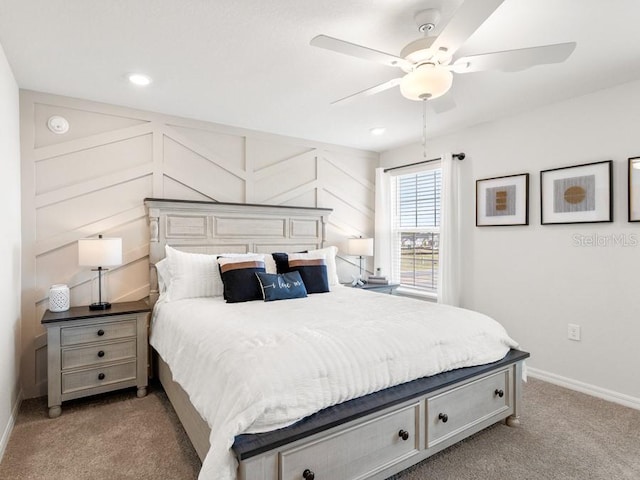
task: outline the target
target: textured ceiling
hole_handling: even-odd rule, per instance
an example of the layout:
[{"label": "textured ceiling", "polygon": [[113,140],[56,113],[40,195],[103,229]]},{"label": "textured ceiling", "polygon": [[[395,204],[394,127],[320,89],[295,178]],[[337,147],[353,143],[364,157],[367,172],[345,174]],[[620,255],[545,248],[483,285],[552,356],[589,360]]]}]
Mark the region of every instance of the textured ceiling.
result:
[{"label": "textured ceiling", "polygon": [[[330,102],[398,76],[399,70],[309,46],[310,39],[321,33],[398,55],[403,46],[420,36],[413,22],[414,12],[429,7],[440,6],[446,18],[462,1],[455,0],[0,0],[0,40],[20,88],[77,97],[313,140],[379,151],[421,140],[422,105],[402,98],[397,88],[341,106],[331,106]],[[428,120],[430,137],[640,78],[640,35],[637,28],[640,11],[639,0],[506,0],[465,44],[458,54],[472,54],[572,41],[578,42],[574,53],[564,64],[539,66],[518,73],[486,72],[455,76],[451,93],[458,107],[441,114],[429,111]],[[135,70],[149,74],[155,81],[146,90],[128,84],[124,75]],[[369,129],[378,126],[386,126],[386,133],[378,137],[370,136]]]}]

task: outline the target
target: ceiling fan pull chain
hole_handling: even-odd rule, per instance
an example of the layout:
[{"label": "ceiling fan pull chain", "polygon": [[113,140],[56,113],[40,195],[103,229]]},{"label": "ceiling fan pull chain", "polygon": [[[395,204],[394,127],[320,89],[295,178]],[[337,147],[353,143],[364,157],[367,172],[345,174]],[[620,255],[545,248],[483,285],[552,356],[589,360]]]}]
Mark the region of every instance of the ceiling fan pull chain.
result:
[{"label": "ceiling fan pull chain", "polygon": [[427,122],[426,118],[427,112],[427,100],[425,97],[422,101],[423,111],[423,133],[422,137],[423,143],[423,156],[426,160],[427,156]]}]

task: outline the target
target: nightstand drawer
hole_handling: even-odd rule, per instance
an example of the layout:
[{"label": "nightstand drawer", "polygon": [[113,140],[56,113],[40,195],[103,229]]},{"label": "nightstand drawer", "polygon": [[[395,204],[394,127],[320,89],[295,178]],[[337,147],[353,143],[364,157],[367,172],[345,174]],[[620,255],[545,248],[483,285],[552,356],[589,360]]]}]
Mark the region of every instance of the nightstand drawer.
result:
[{"label": "nightstand drawer", "polygon": [[123,321],[119,321],[111,323],[102,323],[94,325],[71,327],[66,327],[61,329],[61,346],[74,345],[107,340],[131,337],[136,337],[136,317],[131,317]]},{"label": "nightstand drawer", "polygon": [[64,373],[62,373],[62,393],[65,394],[77,391],[110,384],[136,379],[136,361],[114,365],[104,366],[86,370]]},{"label": "nightstand drawer", "polygon": [[61,353],[62,359],[62,369],[65,370],[79,367],[97,365],[109,362],[119,361],[136,358],[136,339],[132,339],[114,343],[100,344],[93,344],[89,346],[63,349]]}]

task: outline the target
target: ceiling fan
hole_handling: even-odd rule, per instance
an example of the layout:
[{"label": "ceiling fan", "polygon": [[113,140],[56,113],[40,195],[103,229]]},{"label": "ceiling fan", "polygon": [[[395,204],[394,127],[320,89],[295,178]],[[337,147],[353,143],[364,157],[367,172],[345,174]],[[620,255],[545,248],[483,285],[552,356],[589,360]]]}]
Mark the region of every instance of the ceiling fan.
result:
[{"label": "ceiling fan", "polygon": [[428,9],[417,12],[414,18],[419,30],[425,36],[406,45],[398,56],[365,47],[325,35],[318,35],[311,40],[311,45],[359,58],[401,68],[405,75],[337,100],[333,104],[347,102],[360,97],[376,94],[399,85],[403,96],[412,100],[432,100],[445,94],[452,87],[453,73],[459,74],[490,70],[515,71],[525,69],[535,65],[557,63],[565,61],[575,49],[576,43],[572,42],[518,49],[454,58],[456,52],[464,43],[505,0],[466,0],[459,8],[437,36],[431,34],[440,20],[440,11],[436,9]]}]

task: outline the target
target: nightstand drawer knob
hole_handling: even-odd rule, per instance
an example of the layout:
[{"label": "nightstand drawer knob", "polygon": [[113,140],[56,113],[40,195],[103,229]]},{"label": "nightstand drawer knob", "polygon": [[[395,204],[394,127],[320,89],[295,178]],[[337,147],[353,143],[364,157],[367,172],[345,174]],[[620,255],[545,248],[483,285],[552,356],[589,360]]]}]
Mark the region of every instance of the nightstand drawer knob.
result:
[{"label": "nightstand drawer knob", "polygon": [[501,389],[496,389],[494,393],[497,396],[501,398],[504,396],[504,391]]},{"label": "nightstand drawer knob", "polygon": [[314,472],[308,469],[305,469],[303,473],[303,478],[306,480],[313,480],[315,479],[315,475]]},{"label": "nightstand drawer knob", "polygon": [[446,423],[448,420],[448,415],[445,413],[440,413],[438,418],[444,423]]},{"label": "nightstand drawer knob", "polygon": [[105,353],[104,351],[100,350],[97,354],[100,358],[104,357]]},{"label": "nightstand drawer knob", "polygon": [[407,441],[409,438],[409,433],[405,430],[401,430],[398,432],[398,436],[404,441]]},{"label": "nightstand drawer knob", "polygon": [[100,380],[104,380],[105,378],[105,374],[103,373],[99,373],[98,378]]},{"label": "nightstand drawer knob", "polygon": [[103,329],[99,329],[97,332],[98,337],[99,336],[103,336],[105,332],[104,331]]}]

